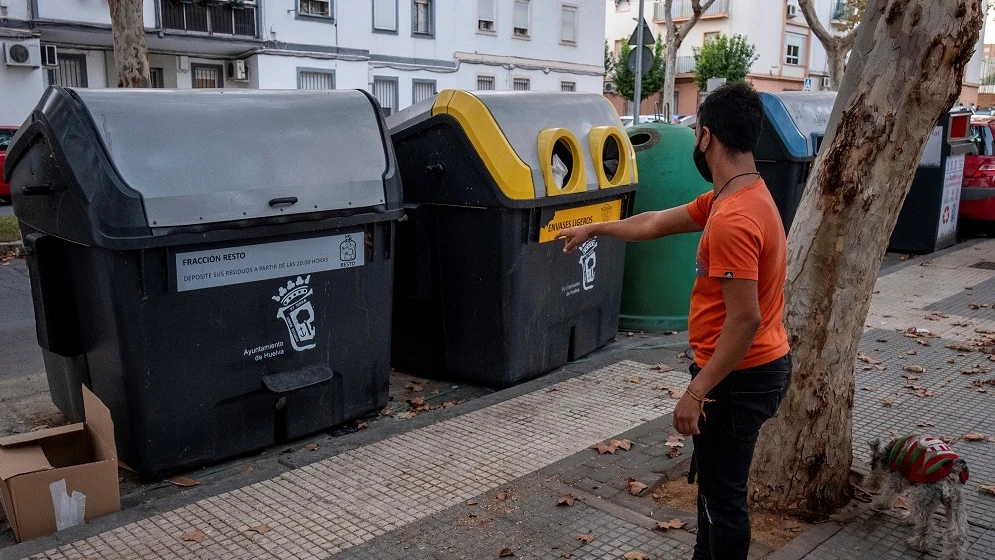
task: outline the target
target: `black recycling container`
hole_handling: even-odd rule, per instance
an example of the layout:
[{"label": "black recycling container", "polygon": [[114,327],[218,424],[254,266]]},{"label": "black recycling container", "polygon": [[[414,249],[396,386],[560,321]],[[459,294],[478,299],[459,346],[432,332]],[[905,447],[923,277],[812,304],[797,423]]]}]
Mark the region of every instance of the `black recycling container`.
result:
[{"label": "black recycling container", "polygon": [[405,189],[406,220],[398,225],[393,358],[394,366],[419,375],[451,377],[502,388],[550,371],[599,348],[616,337],[626,243],[606,237],[592,239],[568,255],[554,234],[566,227],[620,219],[629,216],[636,179],[634,151],[611,104],[600,95],[561,93],[445,91],[387,119]]},{"label": "black recycling container", "polygon": [[4,168],[27,250],[39,342],[43,351],[53,402],[74,421],[82,418],[81,385],[86,385],[112,410],[120,459],[145,476],[224,459],[325,429],[376,410],[387,402],[393,263],[393,223],[403,215],[400,182],[377,102],[363,92],[102,90],[51,88],[16,135]]},{"label": "black recycling container", "polygon": [[760,93],[764,113],[759,142],[754,154],[757,168],[765,182],[778,208],[786,233],[790,228],[802,198],[811,168],[821,145],[836,98],[836,92],[793,92]]}]

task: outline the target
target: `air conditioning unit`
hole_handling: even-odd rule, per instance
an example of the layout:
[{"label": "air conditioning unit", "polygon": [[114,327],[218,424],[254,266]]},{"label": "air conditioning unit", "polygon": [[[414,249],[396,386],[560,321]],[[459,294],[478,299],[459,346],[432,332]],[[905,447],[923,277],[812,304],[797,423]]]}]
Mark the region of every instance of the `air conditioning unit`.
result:
[{"label": "air conditioning unit", "polygon": [[616,93],[617,89],[614,83],[610,82],[605,82],[604,85],[604,90],[603,88],[604,93]]},{"label": "air conditioning unit", "polygon": [[822,89],[828,89],[831,87],[831,83],[830,78],[829,76],[824,76],[821,83],[822,85]]},{"label": "air conditioning unit", "polygon": [[787,18],[794,18],[798,16],[798,6],[790,2],[787,6]]},{"label": "air conditioning unit", "polygon": [[52,44],[41,44],[41,65],[45,67],[58,67],[58,54],[56,45]]},{"label": "air conditioning unit", "polygon": [[227,62],[227,78],[231,80],[244,81],[248,79],[246,64],[244,60],[236,60]]},{"label": "air conditioning unit", "polygon": [[40,66],[40,57],[38,45],[34,44],[17,42],[5,42],[3,46],[4,64],[9,67],[13,66],[30,67],[36,68]]}]

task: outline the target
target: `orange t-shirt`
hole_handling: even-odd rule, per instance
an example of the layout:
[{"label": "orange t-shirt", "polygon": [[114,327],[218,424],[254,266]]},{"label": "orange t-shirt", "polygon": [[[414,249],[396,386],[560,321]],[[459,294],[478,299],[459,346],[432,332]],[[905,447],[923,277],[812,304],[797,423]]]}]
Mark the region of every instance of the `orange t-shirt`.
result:
[{"label": "orange t-shirt", "polygon": [[759,180],[713,203],[714,192],[704,193],[687,206],[690,217],[704,228],[697,252],[696,267],[697,278],[691,296],[689,322],[689,341],[694,351],[696,363],[702,368],[713,354],[726,317],[726,309],[721,287],[721,278],[757,280],[761,323],[752,345],[744,359],[735,369],[754,367],[778,359],[790,351],[783,320],[784,295],[783,290],[786,273],[786,235],[776,206],[763,180]]}]

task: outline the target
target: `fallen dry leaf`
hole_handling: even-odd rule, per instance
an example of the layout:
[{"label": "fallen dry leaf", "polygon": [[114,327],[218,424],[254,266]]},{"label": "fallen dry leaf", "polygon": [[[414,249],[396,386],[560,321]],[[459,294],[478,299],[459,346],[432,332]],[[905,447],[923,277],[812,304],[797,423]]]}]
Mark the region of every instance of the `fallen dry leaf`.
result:
[{"label": "fallen dry leaf", "polygon": [[447,409],[455,406],[459,403],[452,401],[446,401],[441,404],[442,409]]},{"label": "fallen dry leaf", "polygon": [[930,346],[930,343],[923,339],[916,339],[916,343],[923,346]]},{"label": "fallen dry leaf", "polygon": [[873,365],[881,364],[881,362],[871,357],[864,353],[859,353],[857,357],[860,361]]},{"label": "fallen dry leaf", "polygon": [[682,454],[681,450],[677,447],[673,447],[667,452],[667,456],[672,459],[676,458]]},{"label": "fallen dry leaf", "polygon": [[391,407],[385,407],[385,408],[381,410],[379,414],[382,416],[391,416],[393,413],[393,408]]},{"label": "fallen dry leaf", "polygon": [[559,499],[556,506],[564,506],[571,507],[574,505],[576,498],[571,494],[567,494]]},{"label": "fallen dry leaf", "polygon": [[361,422],[357,424],[356,429],[359,430],[364,430],[369,428],[367,427],[369,427],[367,422]]},{"label": "fallen dry leaf", "polygon": [[882,405],[886,407],[890,407],[894,404],[894,400],[890,398],[886,398],[882,400]]},{"label": "fallen dry leaf", "polygon": [[904,374],[901,376],[909,380],[917,380],[921,378],[917,375],[913,374],[910,374],[906,373],[908,374]]},{"label": "fallen dry leaf", "polygon": [[863,387],[862,390],[867,391],[875,391],[878,389],[875,387]]},{"label": "fallen dry leaf", "polygon": [[653,391],[654,390],[668,391],[669,389],[670,388],[665,385],[657,385],[653,387]]},{"label": "fallen dry leaf", "polygon": [[166,481],[177,486],[186,487],[198,486],[200,482],[194,479],[183,476],[175,476],[168,479]]},{"label": "fallen dry leaf", "polygon": [[887,369],[887,367],[883,365],[878,364],[873,366],[876,369],[880,371],[883,371]]},{"label": "fallen dry leaf", "polygon": [[647,485],[635,479],[630,478],[628,481],[628,490],[631,495],[636,496],[640,495],[647,487]]},{"label": "fallen dry leaf", "polygon": [[974,350],[973,348],[960,344],[951,344],[946,346],[947,349],[950,349],[958,352],[967,353],[973,352]]},{"label": "fallen dry leaf", "polygon": [[606,453],[615,454],[616,448],[605,444],[603,442],[599,442],[590,448],[595,449],[599,452],[600,456]]},{"label": "fallen dry leaf", "polygon": [[679,360],[687,359],[688,357],[687,353],[686,352],[682,352],[678,354],[677,353],[676,358]]},{"label": "fallen dry leaf", "polygon": [[979,487],[979,491],[983,493],[992,494],[990,495],[995,495],[995,485],[980,485]]},{"label": "fallen dry leaf", "polygon": [[952,359],[950,359],[946,361],[948,362],[946,363],[951,364],[956,364],[956,360]]},{"label": "fallen dry leaf", "polygon": [[685,437],[679,434],[672,434],[668,436],[665,445],[672,448],[679,447],[684,447],[684,443]]},{"label": "fallen dry leaf", "polygon": [[312,442],[312,443],[307,444],[304,449],[308,451],[312,451],[312,452],[318,449],[319,445],[316,443]]},{"label": "fallen dry leaf", "polygon": [[986,436],[984,434],[977,432],[971,432],[963,435],[963,440],[971,442],[980,441],[984,440]]},{"label": "fallen dry leaf", "polygon": [[502,548],[498,556],[502,558],[507,557],[511,557],[515,556],[515,554],[513,550],[509,548]]},{"label": "fallen dry leaf", "polygon": [[672,390],[670,392],[670,398],[675,400],[679,400],[683,397],[684,393],[684,392]]},{"label": "fallen dry leaf", "polygon": [[183,535],[182,538],[183,541],[190,542],[202,543],[207,537],[203,531],[198,529],[192,532]]},{"label": "fallen dry leaf", "polygon": [[673,370],[673,368],[668,365],[661,363],[657,364],[650,369],[652,369],[659,372],[668,372]]},{"label": "fallen dry leaf", "polygon": [[656,528],[662,530],[676,529],[680,529],[687,524],[678,518],[675,518],[669,521],[658,521]]},{"label": "fallen dry leaf", "polygon": [[921,367],[923,366],[911,365],[913,366],[907,366],[903,367],[903,370],[908,372],[917,373],[921,373],[925,372],[925,368]]},{"label": "fallen dry leaf", "polygon": [[628,451],[631,449],[632,444],[631,440],[612,440],[610,445]]},{"label": "fallen dry leaf", "polygon": [[495,495],[495,499],[498,501],[506,501],[509,497],[510,499],[511,491],[509,490],[503,490],[499,492]]},{"label": "fallen dry leaf", "polygon": [[561,558],[566,559],[572,559],[574,558],[572,554],[573,553],[566,552],[562,552],[561,554]]},{"label": "fallen dry leaf", "polygon": [[243,467],[240,471],[243,474],[250,474],[254,472],[255,470],[253,466],[249,465]]},{"label": "fallen dry leaf", "polygon": [[642,378],[638,376],[628,376],[630,377],[625,377],[624,380],[626,383],[639,384],[642,382]]},{"label": "fallen dry leaf", "polygon": [[407,411],[397,415],[396,418],[401,419],[408,419],[413,418],[417,416],[417,413],[413,411]]},{"label": "fallen dry leaf", "polygon": [[935,427],[935,423],[927,421],[922,421],[924,422],[920,422],[916,425],[919,427]]},{"label": "fallen dry leaf", "polygon": [[420,385],[411,383],[405,386],[405,389],[410,391],[414,393],[422,392],[423,390],[422,386]]},{"label": "fallen dry leaf", "polygon": [[964,369],[960,372],[963,374],[983,374],[989,371],[985,368],[979,366],[981,365],[976,365],[976,366],[969,368]]},{"label": "fallen dry leaf", "polygon": [[258,534],[263,535],[269,532],[272,529],[266,524],[261,524],[259,525],[248,527],[248,531],[252,531]]},{"label": "fallen dry leaf", "polygon": [[651,560],[651,558],[648,554],[638,551],[632,551],[626,552],[623,556],[624,560]]},{"label": "fallen dry leaf", "polygon": [[478,501],[471,499],[466,502],[466,505],[477,505],[478,503]]},{"label": "fallen dry leaf", "polygon": [[919,397],[920,398],[924,398],[929,397],[933,395],[933,392],[923,388],[919,388],[914,391],[915,396]]},{"label": "fallen dry leaf", "polygon": [[588,533],[579,533],[575,536],[577,540],[581,541],[582,544],[588,544],[594,540],[593,535]]},{"label": "fallen dry leaf", "polygon": [[407,402],[413,406],[421,406],[425,404],[425,401],[423,397],[415,397],[411,399],[407,401]]},{"label": "fallen dry leaf", "polygon": [[899,509],[903,509],[908,510],[909,506],[909,496],[901,496],[896,498],[893,504],[893,508]]}]

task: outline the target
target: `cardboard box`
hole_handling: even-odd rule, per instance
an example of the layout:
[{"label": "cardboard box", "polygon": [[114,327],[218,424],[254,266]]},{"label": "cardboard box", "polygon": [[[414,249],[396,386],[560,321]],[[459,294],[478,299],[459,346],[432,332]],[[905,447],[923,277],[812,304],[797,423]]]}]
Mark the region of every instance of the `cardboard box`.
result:
[{"label": "cardboard box", "polygon": [[50,485],[64,479],[68,495],[76,491],[85,495],[85,522],[120,510],[117,457],[112,418],[106,406],[85,387],[82,387],[86,422],[0,438],[0,495],[7,518],[18,542],[50,535],[56,532],[56,515]]}]

